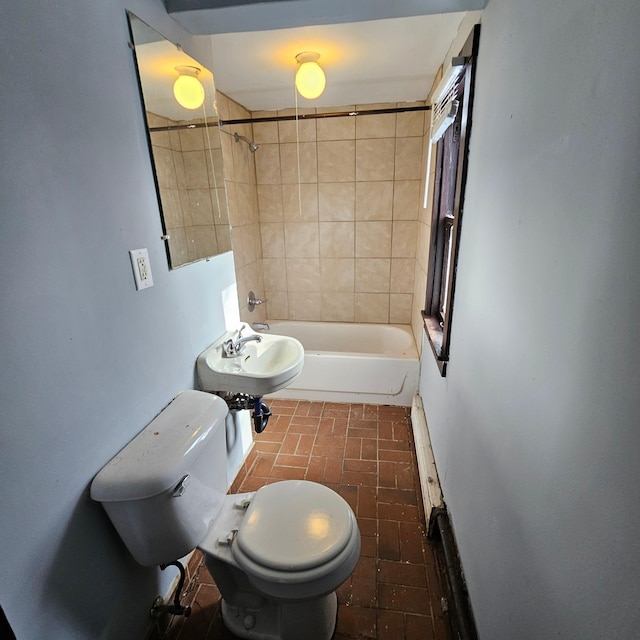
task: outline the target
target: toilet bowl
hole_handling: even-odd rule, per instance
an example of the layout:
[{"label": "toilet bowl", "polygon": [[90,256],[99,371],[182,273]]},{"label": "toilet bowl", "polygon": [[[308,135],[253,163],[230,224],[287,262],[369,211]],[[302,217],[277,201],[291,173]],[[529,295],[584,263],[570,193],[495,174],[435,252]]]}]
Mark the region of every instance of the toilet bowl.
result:
[{"label": "toilet bowl", "polygon": [[263,486],[257,492],[227,495],[225,427],[226,405],[218,396],[196,391],[184,391],[96,475],[91,487],[91,498],[101,502],[128,549],[139,563],[147,566],[172,562],[198,547],[203,552],[205,563],[222,595],[222,615],[225,625],[238,637],[260,640],[329,640],[334,632],[337,607],[336,588],[351,574],[359,558],[360,535],[354,513],[343,498],[322,484],[301,480],[287,480]]}]

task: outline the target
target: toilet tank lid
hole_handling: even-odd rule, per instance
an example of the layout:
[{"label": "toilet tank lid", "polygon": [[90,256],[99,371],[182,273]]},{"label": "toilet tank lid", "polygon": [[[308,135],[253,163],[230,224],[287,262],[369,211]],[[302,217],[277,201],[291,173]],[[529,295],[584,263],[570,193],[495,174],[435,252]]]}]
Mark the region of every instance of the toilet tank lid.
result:
[{"label": "toilet tank lid", "polygon": [[219,428],[223,428],[228,409],[224,400],[218,396],[200,391],[183,391],[96,475],[91,485],[91,499],[101,502],[112,502],[145,499],[159,494],[175,486],[190,469],[207,445],[210,438]]}]

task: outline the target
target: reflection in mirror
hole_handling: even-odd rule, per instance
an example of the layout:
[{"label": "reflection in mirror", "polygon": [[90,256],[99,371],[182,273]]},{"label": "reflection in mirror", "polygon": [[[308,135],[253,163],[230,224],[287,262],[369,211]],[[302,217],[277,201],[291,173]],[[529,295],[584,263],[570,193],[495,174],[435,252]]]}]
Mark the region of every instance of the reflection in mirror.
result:
[{"label": "reflection in mirror", "polygon": [[[151,149],[164,235],[171,269],[231,250],[231,238],[223,171],[222,152],[215,103],[215,87],[212,73],[131,13],[128,13]],[[191,84],[192,93],[182,97],[179,84]]]}]

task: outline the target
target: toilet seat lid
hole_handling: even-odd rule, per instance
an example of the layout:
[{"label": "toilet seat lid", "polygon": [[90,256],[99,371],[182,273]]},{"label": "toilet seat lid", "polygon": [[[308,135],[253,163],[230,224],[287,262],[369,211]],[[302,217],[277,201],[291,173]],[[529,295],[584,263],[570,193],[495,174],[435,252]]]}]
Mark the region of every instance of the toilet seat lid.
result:
[{"label": "toilet seat lid", "polygon": [[343,551],[350,539],[355,524],[353,512],[346,501],[334,491],[322,485],[307,481],[283,481],[262,487],[255,495],[247,510],[238,531],[236,543],[249,558],[262,566],[281,571],[299,571],[312,568],[326,563]]}]

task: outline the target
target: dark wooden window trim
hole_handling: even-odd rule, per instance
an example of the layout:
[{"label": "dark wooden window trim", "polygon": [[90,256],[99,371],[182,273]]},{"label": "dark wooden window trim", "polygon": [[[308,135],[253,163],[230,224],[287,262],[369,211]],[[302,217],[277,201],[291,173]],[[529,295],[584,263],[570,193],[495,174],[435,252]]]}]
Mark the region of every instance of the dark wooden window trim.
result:
[{"label": "dark wooden window trim", "polygon": [[[440,217],[440,190],[434,187],[434,191],[426,299],[423,314],[424,327],[441,375],[445,376],[449,357],[455,285],[464,203],[464,199],[468,170],[468,157],[475,87],[475,78],[479,43],[480,25],[476,25],[459,54],[466,59],[463,82],[464,86],[464,97],[460,125],[460,143],[459,147],[454,201],[451,243],[451,266],[448,278],[448,292],[444,319],[440,314],[440,298],[442,287],[442,275],[446,238],[446,225],[452,223]],[[437,144],[435,185],[440,185],[443,148],[442,140]]]}]

